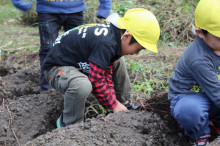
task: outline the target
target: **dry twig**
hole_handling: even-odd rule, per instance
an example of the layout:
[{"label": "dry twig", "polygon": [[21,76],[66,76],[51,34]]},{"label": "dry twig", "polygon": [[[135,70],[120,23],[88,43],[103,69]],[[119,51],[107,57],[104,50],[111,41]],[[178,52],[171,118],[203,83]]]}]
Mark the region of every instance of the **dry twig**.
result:
[{"label": "dry twig", "polygon": [[19,146],[21,145],[19,141],[13,128],[11,128],[12,132],[13,132],[14,136],[15,137],[17,142]]},{"label": "dry twig", "polygon": [[[18,138],[17,137],[15,132],[13,128],[12,127],[12,120],[13,120],[11,112],[9,106],[11,106],[9,105],[14,103],[12,102],[11,102],[11,103],[10,102],[8,106],[7,104],[7,110],[10,116],[8,129],[10,128],[13,133],[14,136],[19,146],[21,145]],[[10,130],[8,130],[8,131],[9,131]]]}]

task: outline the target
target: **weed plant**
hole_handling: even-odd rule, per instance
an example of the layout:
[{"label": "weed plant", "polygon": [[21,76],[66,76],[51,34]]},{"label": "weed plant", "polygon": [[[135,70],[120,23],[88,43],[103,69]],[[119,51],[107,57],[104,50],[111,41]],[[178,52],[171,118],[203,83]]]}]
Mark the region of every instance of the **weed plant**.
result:
[{"label": "weed plant", "polygon": [[143,99],[144,98],[150,98],[153,94],[163,92],[167,92],[169,88],[169,79],[172,74],[173,74],[175,66],[178,60],[182,53],[184,47],[179,46],[179,47],[175,46],[171,47],[163,46],[158,47],[159,52],[158,54],[152,53],[146,50],[141,51],[140,54],[136,55],[128,56],[124,59],[126,59],[126,64],[130,77],[133,89],[136,92],[140,92],[144,93]]},{"label": "weed plant", "polygon": [[33,0],[33,4],[31,8],[27,13],[23,13],[23,17],[22,15],[21,20],[24,24],[29,25],[37,25],[38,21],[38,19],[36,9],[36,0]]}]

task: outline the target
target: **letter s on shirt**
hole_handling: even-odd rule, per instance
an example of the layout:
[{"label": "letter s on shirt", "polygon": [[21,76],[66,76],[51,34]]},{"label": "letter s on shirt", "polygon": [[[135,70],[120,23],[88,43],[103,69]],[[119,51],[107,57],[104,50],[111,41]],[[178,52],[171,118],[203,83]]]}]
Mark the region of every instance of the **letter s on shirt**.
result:
[{"label": "letter s on shirt", "polygon": [[107,28],[103,28],[99,29],[101,28],[96,28],[94,32],[96,36],[100,36],[102,33],[105,37],[108,33],[108,29]]}]

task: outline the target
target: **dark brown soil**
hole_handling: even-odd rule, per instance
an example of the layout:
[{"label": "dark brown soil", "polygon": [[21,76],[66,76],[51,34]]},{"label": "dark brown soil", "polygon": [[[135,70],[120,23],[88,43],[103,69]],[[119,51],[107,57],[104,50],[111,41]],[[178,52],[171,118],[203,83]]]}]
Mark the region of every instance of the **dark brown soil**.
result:
[{"label": "dark brown soil", "polygon": [[[104,145],[141,146],[185,146],[189,145],[188,140],[183,134],[177,123],[169,113],[169,103],[167,100],[167,93],[161,92],[156,94],[148,100],[137,102],[143,106],[142,110],[122,112],[116,114],[100,115],[91,119],[87,118],[86,117],[85,122],[69,126],[65,128],[57,129],[55,123],[63,107],[63,95],[53,89],[42,94],[38,94],[39,88],[39,82],[40,74],[39,65],[30,60],[29,65],[24,66],[22,61],[16,64],[8,58],[0,62],[0,142],[0,146],[11,145],[25,145],[30,146],[35,145],[39,146],[44,145]],[[209,145],[220,145],[220,139],[217,139]],[[31,58],[36,59],[35,53],[33,53]],[[137,92],[141,96],[145,96],[142,94]]]}]

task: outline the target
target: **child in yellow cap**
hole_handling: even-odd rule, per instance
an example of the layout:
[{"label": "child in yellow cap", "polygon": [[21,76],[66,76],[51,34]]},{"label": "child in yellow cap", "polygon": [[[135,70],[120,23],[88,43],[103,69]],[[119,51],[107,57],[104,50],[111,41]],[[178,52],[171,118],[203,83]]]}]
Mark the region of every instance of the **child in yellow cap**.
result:
[{"label": "child in yellow cap", "polygon": [[209,119],[214,119],[215,132],[220,132],[220,63],[220,0],[200,0],[195,11],[195,22],[196,26],[195,31],[198,36],[196,37],[194,41],[183,53],[176,66],[174,74],[170,77],[170,87],[168,97],[171,103],[171,113],[181,126],[184,130],[185,135],[190,137],[193,145],[206,145],[210,136]]},{"label": "child in yellow cap", "polygon": [[54,88],[64,93],[64,108],[60,117],[57,121],[57,127],[64,127],[68,125],[83,121],[84,115],[85,101],[88,96],[92,92],[104,108],[112,110],[116,112],[124,111],[128,109],[136,109],[137,107],[130,101],[131,97],[131,86],[124,62],[122,56],[137,54],[143,49],[147,49],[153,52],[157,52],[157,47],[156,45],[160,35],[160,30],[158,22],[155,16],[150,12],[144,9],[137,8],[129,10],[125,13],[124,17],[121,18],[114,14],[107,19],[110,23],[102,24],[93,24],[83,25],[66,32],[57,38],[53,45],[53,47],[49,52],[44,62],[43,67],[46,70],[45,75],[50,85]]}]

